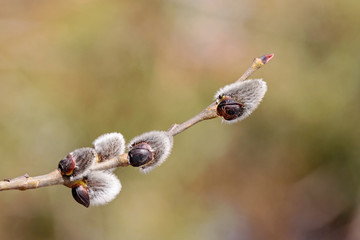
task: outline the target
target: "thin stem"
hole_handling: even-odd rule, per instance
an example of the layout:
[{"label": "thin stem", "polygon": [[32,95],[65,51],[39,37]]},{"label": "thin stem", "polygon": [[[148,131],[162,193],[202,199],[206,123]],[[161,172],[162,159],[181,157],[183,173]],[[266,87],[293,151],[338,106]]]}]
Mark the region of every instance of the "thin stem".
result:
[{"label": "thin stem", "polygon": [[274,56],[274,54],[268,54],[254,59],[251,65],[245,72],[237,81],[243,81],[247,79],[250,76],[257,70],[270,61]]},{"label": "thin stem", "polygon": [[129,154],[125,153],[121,155],[108,160],[104,162],[100,162],[94,165],[94,166],[90,169],[94,171],[103,170],[107,170],[119,167],[125,167],[130,165],[128,159],[128,155]]},{"label": "thin stem", "polygon": [[217,117],[216,108],[216,102],[213,102],[212,104],[195,116],[181,124],[176,124],[172,125],[168,131],[168,133],[172,135],[173,136],[175,136],[189,128],[199,122]]},{"label": "thin stem", "polygon": [[[56,170],[44,175],[34,177],[30,177],[26,175],[11,179],[7,179],[3,181],[0,181],[0,191],[9,190],[26,190],[55,185],[64,185],[70,187],[72,186],[72,182],[68,178],[64,177],[60,174],[59,170]],[[217,113],[216,109],[217,105],[216,101],[211,103],[208,107],[195,116],[184,122],[180,124],[174,124],[166,131],[173,136],[177,135],[199,122],[217,117]],[[127,153],[121,155],[108,160],[104,162],[99,162],[95,164],[91,168],[92,171],[107,170],[119,167],[125,167],[130,165],[128,159]],[[245,72],[237,81],[244,81],[258,69],[260,68],[272,59],[274,55],[273,54],[269,54],[254,59],[251,65]]]}]

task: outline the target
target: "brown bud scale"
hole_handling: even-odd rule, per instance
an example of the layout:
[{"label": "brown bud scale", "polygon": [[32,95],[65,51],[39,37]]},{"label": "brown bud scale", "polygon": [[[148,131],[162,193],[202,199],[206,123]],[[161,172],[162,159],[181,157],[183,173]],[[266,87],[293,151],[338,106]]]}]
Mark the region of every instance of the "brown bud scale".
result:
[{"label": "brown bud scale", "polygon": [[147,164],[153,160],[154,156],[154,155],[151,150],[150,146],[146,143],[140,143],[136,145],[129,151],[128,155],[130,164],[134,167],[139,167]]},{"label": "brown bud scale", "polygon": [[71,175],[76,166],[76,162],[73,156],[74,155],[68,154],[66,157],[59,162],[58,167],[62,175]]},{"label": "brown bud scale", "polygon": [[72,195],[75,200],[79,203],[87,208],[89,207],[90,203],[90,198],[87,189],[82,184],[78,184],[72,187]]},{"label": "brown bud scale", "polygon": [[242,104],[232,98],[226,97],[218,104],[217,109],[217,114],[222,117],[226,120],[233,120],[239,117],[243,114],[244,110],[244,108]]}]

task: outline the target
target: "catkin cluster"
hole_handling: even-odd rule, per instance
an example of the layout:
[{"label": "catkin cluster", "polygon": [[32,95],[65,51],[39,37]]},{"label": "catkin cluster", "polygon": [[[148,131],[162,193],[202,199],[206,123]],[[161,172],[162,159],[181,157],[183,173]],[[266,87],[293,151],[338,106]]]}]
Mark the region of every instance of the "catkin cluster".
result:
[{"label": "catkin cluster", "polygon": [[[124,137],[119,133],[107,133],[97,138],[93,143],[94,147],[90,147],[77,149],[70,153],[58,163],[58,168],[64,178],[68,178],[71,182],[72,195],[77,202],[87,207],[91,205],[102,205],[112,201],[121,190],[121,184],[118,178],[112,173],[114,169],[104,170],[92,170],[91,167],[97,162],[103,162],[124,154],[126,149]],[[163,163],[170,153],[173,145],[173,137],[166,132],[160,131],[151,131],[143,134],[132,139],[127,147],[127,159],[129,164],[135,167],[139,167],[141,172],[146,173]]]},{"label": "catkin cluster", "polygon": [[[170,154],[173,144],[173,137],[169,132],[163,131],[152,131],[143,134],[132,139],[126,148],[124,137],[119,133],[111,133],[105,134],[97,138],[93,143],[94,147],[76,149],[59,162],[58,168],[62,175],[71,182],[72,195],[77,202],[87,207],[91,205],[102,205],[112,201],[121,190],[121,185],[119,179],[112,173],[114,169],[104,170],[92,170],[92,166],[98,162],[104,162],[118,156],[125,155],[129,165],[135,167],[139,167],[142,173],[147,173],[163,163]],[[251,114],[257,107],[261,101],[267,90],[266,83],[260,79],[238,81],[219,89],[215,95],[216,111],[216,115],[220,117],[227,123],[233,123],[242,120]]]}]

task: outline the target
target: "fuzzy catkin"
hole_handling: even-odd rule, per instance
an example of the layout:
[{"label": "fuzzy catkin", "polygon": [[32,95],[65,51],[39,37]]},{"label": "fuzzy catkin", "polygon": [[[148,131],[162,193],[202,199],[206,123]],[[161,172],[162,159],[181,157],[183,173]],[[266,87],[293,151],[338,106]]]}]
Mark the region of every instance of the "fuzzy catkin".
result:
[{"label": "fuzzy catkin", "polygon": [[261,79],[250,79],[248,80],[242,81],[227,85],[217,91],[214,97],[215,100],[218,100],[225,96],[230,97],[237,101],[243,105],[244,111],[242,115],[237,118],[233,120],[224,120],[225,122],[230,123],[234,123],[242,120],[249,116],[258,106],[262,100],[267,90],[267,86],[265,82]]},{"label": "fuzzy catkin", "polygon": [[140,171],[143,173],[147,173],[159,166],[164,162],[170,154],[173,144],[173,137],[166,132],[162,131],[151,131],[138,136],[132,139],[128,146],[129,151],[137,144],[142,143],[146,143],[150,145],[151,150],[154,154],[154,159],[145,165],[140,167]]},{"label": "fuzzy catkin", "polygon": [[74,158],[76,163],[76,166],[71,176],[70,175],[70,180],[75,180],[80,179],[84,176],[89,172],[90,168],[97,160],[97,154],[93,148],[86,147],[84,148],[77,149],[70,153]]},{"label": "fuzzy catkin", "polygon": [[90,200],[90,205],[94,206],[107,204],[115,198],[121,190],[121,184],[118,178],[113,174],[107,171],[94,171],[87,174],[86,180],[87,188]]},{"label": "fuzzy catkin", "polygon": [[123,135],[119,133],[114,132],[112,133],[107,133],[100,136],[96,139],[94,140],[93,144],[95,148],[95,151],[98,153],[100,162],[105,161],[120,155],[124,153],[125,151],[125,141]]}]

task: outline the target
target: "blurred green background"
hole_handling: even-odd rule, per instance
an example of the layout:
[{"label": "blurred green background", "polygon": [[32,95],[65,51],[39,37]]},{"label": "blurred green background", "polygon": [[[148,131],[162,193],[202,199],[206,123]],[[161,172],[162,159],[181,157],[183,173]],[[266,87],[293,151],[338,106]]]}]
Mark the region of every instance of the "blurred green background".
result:
[{"label": "blurred green background", "polygon": [[146,131],[168,129],[171,124],[185,121],[208,105],[217,89],[236,80],[256,57],[275,52],[275,58],[252,76],[266,80],[269,88],[261,105],[250,117],[235,125],[222,124],[219,119],[203,122],[176,136],[173,151],[167,162],[147,175],[141,175],[135,167],[123,168],[116,171],[123,185],[122,191],[114,201],[105,206],[86,209],[73,200],[70,189],[58,186],[26,191],[8,191],[0,193],[0,239],[140,239],[253,240],[326,239],[353,240],[360,239],[359,177],[360,135],[359,121],[360,81],[360,2],[356,0],[335,1],[235,0],[103,1],[97,0],[49,1],[0,1],[0,178],[13,177],[27,173],[32,176],[44,174],[56,168],[59,160],[69,152],[80,147],[91,146],[93,139],[106,132],[120,131],[127,140]]}]

